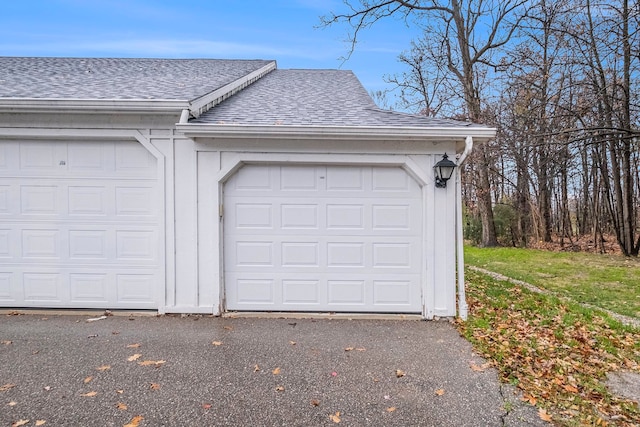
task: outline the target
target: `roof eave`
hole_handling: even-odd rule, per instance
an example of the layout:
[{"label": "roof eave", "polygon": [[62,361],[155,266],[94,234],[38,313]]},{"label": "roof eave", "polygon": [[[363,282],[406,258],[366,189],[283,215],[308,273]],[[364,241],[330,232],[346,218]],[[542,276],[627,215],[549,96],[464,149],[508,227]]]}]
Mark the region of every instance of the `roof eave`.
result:
[{"label": "roof eave", "polygon": [[187,137],[196,138],[222,138],[235,139],[248,138],[275,139],[320,139],[363,140],[414,140],[439,142],[464,140],[468,136],[473,137],[475,142],[485,142],[495,138],[496,128],[474,126],[464,127],[401,127],[337,126],[300,126],[278,125],[236,125],[222,124],[218,125],[206,124],[177,124],[176,129]]},{"label": "roof eave", "polygon": [[185,100],[157,99],[152,100],[140,99],[69,99],[47,98],[0,98],[0,112],[9,113],[83,113],[87,114],[94,113],[126,113],[149,114],[167,113],[179,115],[182,110],[189,107],[189,102]]}]

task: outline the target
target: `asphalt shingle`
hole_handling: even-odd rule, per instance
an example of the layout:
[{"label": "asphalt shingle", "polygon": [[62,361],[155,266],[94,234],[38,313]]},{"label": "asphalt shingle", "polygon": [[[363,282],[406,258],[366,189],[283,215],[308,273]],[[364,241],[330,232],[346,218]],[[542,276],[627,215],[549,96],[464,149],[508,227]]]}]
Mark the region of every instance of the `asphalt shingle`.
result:
[{"label": "asphalt shingle", "polygon": [[314,126],[419,127],[458,127],[477,126],[470,123],[383,110],[378,108],[352,71],[340,70],[274,70],[255,83],[190,122],[201,124],[266,125]]},{"label": "asphalt shingle", "polygon": [[0,98],[31,98],[121,100],[132,99],[155,100],[153,99],[191,101],[213,91],[274,61],[266,60],[176,59],[101,58],[13,57],[0,57]]}]

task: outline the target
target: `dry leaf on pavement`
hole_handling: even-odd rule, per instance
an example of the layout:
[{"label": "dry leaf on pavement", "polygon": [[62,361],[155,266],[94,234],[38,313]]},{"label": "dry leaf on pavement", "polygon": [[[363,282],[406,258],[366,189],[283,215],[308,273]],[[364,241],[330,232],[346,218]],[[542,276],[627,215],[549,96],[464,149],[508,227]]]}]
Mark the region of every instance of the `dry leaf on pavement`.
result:
[{"label": "dry leaf on pavement", "polygon": [[135,361],[143,355],[141,354],[137,353],[127,358],[128,361],[130,362]]},{"label": "dry leaf on pavement", "polygon": [[548,414],[546,410],[542,408],[540,408],[538,412],[539,417],[544,421],[549,422],[553,421],[552,420],[552,418],[550,414]]},{"label": "dry leaf on pavement", "polygon": [[46,420],[37,420],[35,424],[35,426],[41,426],[45,424],[46,424]]},{"label": "dry leaf on pavement", "polygon": [[405,372],[399,369],[398,368],[395,372],[397,378],[404,377],[406,375]]},{"label": "dry leaf on pavement", "polygon": [[145,418],[139,415],[137,416],[135,416],[129,423],[124,425],[123,427],[138,427],[140,423],[140,422]]},{"label": "dry leaf on pavement", "polygon": [[281,392],[285,390],[284,386],[277,386],[275,390]]},{"label": "dry leaf on pavement", "polygon": [[25,425],[29,423],[29,420],[21,419],[10,425],[13,427],[20,427]]},{"label": "dry leaf on pavement", "polygon": [[489,361],[485,363],[480,365],[477,365],[473,362],[471,362],[470,366],[472,370],[477,372],[481,372],[487,369],[490,365]]},{"label": "dry leaf on pavement", "polygon": [[437,389],[436,391],[435,389],[435,394],[439,396],[441,396],[445,394],[445,390],[443,389]]},{"label": "dry leaf on pavement", "polygon": [[138,348],[142,345],[138,343],[134,343],[134,344],[127,345],[126,347],[129,348]]},{"label": "dry leaf on pavement", "polygon": [[157,367],[166,363],[166,361],[162,360],[156,361],[150,360],[146,360],[141,362],[136,362],[141,366],[149,366],[153,365]]},{"label": "dry leaf on pavement", "polygon": [[17,386],[14,384],[9,383],[2,386],[0,386],[0,392],[8,391],[10,389]]},{"label": "dry leaf on pavement", "polygon": [[334,422],[335,423],[340,423],[341,421],[340,417],[340,413],[339,411],[334,414],[330,414],[329,416],[330,420]]},{"label": "dry leaf on pavement", "polygon": [[119,402],[116,404],[116,408],[120,410],[124,411],[128,409],[128,407],[125,403]]},{"label": "dry leaf on pavement", "polygon": [[274,375],[279,375],[281,373],[281,369],[278,367],[276,368],[272,371],[273,376]]},{"label": "dry leaf on pavement", "polygon": [[159,390],[161,388],[160,384],[156,383],[151,383],[150,388],[152,390]]},{"label": "dry leaf on pavement", "polygon": [[92,381],[93,379],[93,377],[91,376],[86,377],[83,381],[86,384]]},{"label": "dry leaf on pavement", "polygon": [[316,399],[312,399],[310,402],[311,405],[316,407],[320,405],[320,401]]},{"label": "dry leaf on pavement", "polygon": [[99,371],[105,371],[111,369],[111,366],[109,365],[103,365],[101,366],[97,368],[95,368]]},{"label": "dry leaf on pavement", "polygon": [[259,372],[260,370],[259,364],[258,366],[257,363],[254,367],[253,373],[254,372]]},{"label": "dry leaf on pavement", "polygon": [[395,412],[397,408],[395,407],[389,407],[385,410],[388,412]]},{"label": "dry leaf on pavement", "polygon": [[0,341],[0,343],[4,345],[8,345],[12,344],[12,341],[8,340],[2,340],[4,341]]},{"label": "dry leaf on pavement", "polygon": [[223,344],[222,341],[213,341],[211,344],[215,346],[221,346]]},{"label": "dry leaf on pavement", "polygon": [[8,403],[9,404],[7,405],[12,407],[17,405],[17,402],[13,401],[11,401]]}]

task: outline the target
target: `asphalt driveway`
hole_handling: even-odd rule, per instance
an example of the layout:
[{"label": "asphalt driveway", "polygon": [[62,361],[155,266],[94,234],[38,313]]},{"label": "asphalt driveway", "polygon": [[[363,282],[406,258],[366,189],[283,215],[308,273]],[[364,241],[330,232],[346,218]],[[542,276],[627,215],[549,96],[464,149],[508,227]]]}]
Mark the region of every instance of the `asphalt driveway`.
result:
[{"label": "asphalt driveway", "polygon": [[301,426],[343,425],[352,426],[514,426],[547,425],[538,418],[536,409],[521,402],[511,389],[500,385],[495,374],[447,321],[337,320],[186,317],[175,316],[145,317],[112,316],[87,323],[89,316],[27,315],[0,315],[0,427],[21,422],[28,426]]}]

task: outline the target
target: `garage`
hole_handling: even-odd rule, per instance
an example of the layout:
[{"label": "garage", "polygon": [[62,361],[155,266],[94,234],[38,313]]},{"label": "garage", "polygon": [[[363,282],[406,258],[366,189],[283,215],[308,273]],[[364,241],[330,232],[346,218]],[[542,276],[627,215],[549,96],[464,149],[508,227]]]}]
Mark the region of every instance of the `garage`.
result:
[{"label": "garage", "polygon": [[380,312],[421,313],[422,243],[422,191],[417,182],[400,167],[377,166],[248,164],[239,169],[224,185],[224,276],[226,309],[246,311]]},{"label": "garage", "polygon": [[158,289],[163,285],[162,266],[161,196],[156,159],[138,141],[76,141],[11,140],[0,143],[0,307],[42,307],[158,309]]}]

